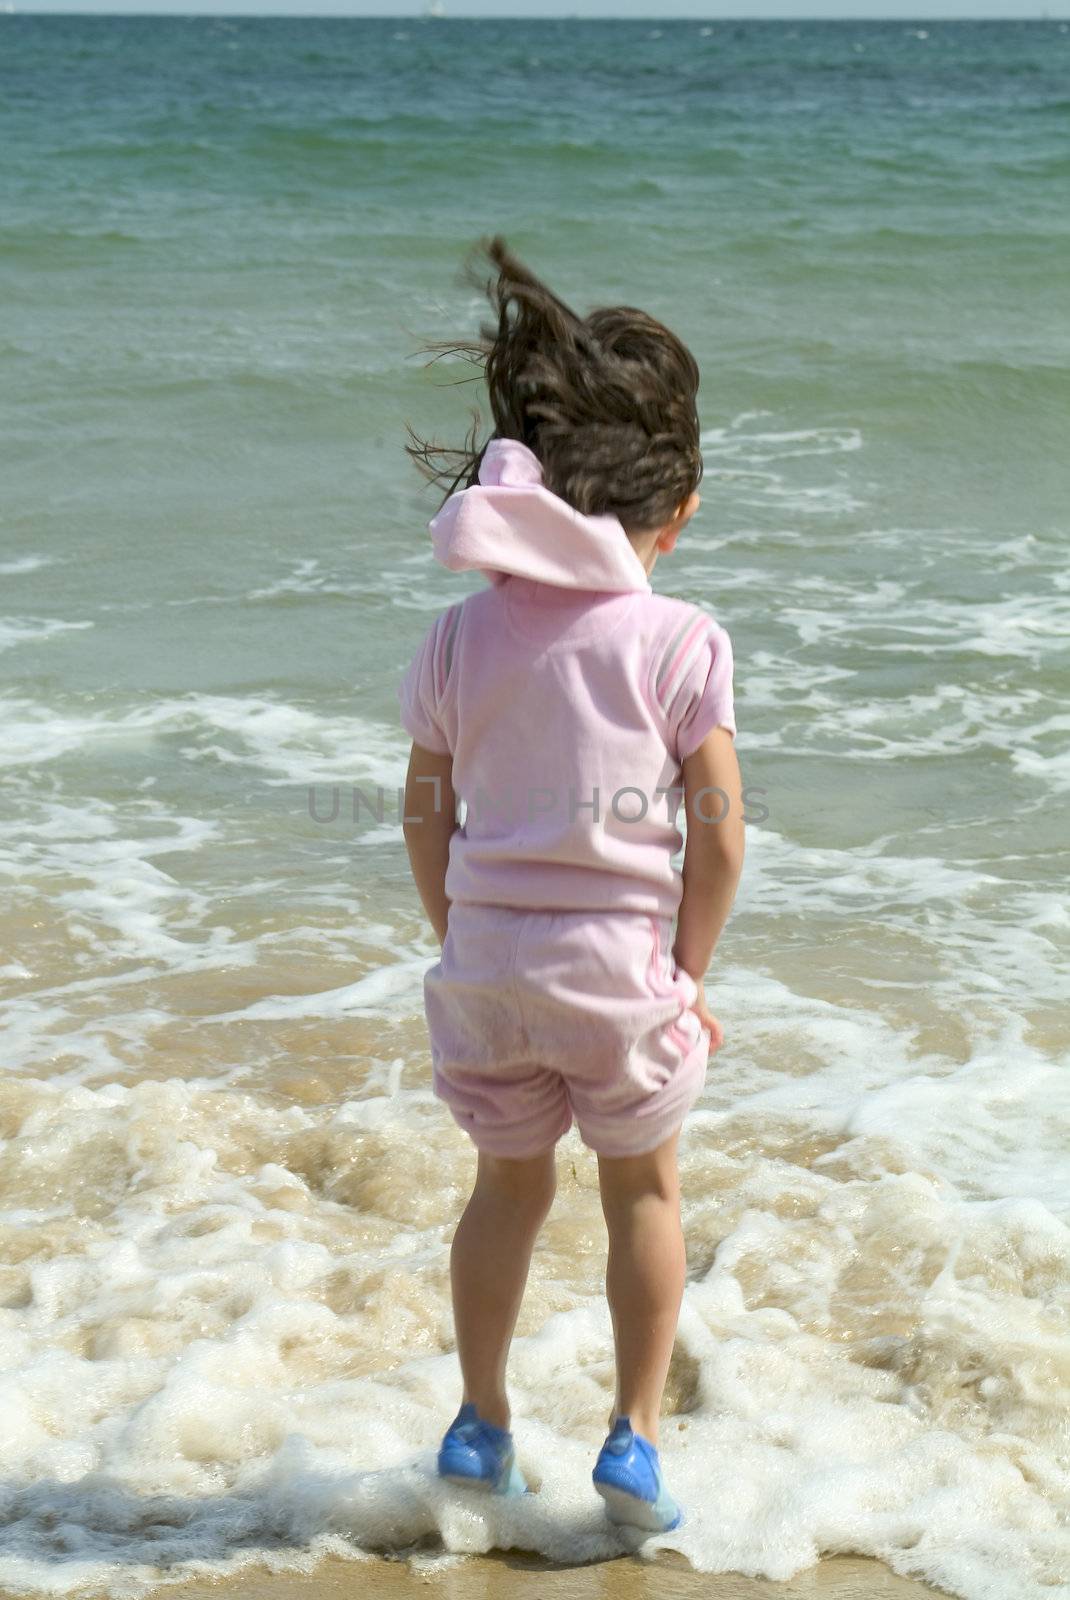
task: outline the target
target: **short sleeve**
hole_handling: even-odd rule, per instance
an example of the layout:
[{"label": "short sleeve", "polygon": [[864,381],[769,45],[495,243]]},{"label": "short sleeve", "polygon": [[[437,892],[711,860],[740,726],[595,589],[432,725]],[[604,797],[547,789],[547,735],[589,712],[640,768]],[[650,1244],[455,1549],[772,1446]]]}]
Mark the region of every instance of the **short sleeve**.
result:
[{"label": "short sleeve", "polygon": [[414,741],[423,748],[442,754],[451,754],[451,748],[444,726],[442,702],[451,667],[459,607],[454,607],[439,617],[428,631],[402,678],[398,689],[401,723]]},{"label": "short sleeve", "polygon": [[705,613],[699,611],[670,641],[661,663],[658,696],[666,715],[671,749],[680,764],[694,753],[716,727],[725,727],[735,736],[732,644],[728,632]]}]

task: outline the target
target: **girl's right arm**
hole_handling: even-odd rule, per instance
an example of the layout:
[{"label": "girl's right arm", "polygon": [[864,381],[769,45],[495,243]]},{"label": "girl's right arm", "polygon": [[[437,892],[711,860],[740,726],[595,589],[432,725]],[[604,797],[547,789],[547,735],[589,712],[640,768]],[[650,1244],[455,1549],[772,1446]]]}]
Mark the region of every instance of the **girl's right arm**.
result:
[{"label": "girl's right arm", "polygon": [[717,726],[682,764],[686,818],[686,839],[683,867],[683,895],[678,909],[674,954],[677,964],[696,980],[702,1001],[703,980],[734,901],[744,857],[744,830],[741,776],[731,731]]}]

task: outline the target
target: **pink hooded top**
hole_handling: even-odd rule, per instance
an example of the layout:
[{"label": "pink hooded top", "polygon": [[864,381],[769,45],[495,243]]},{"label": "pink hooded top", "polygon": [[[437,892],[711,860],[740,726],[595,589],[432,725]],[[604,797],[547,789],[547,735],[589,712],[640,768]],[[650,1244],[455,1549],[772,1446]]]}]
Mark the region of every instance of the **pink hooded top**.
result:
[{"label": "pink hooded top", "polygon": [[682,894],[682,876],[671,861],[684,841],[675,821],[683,797],[681,764],[718,725],[735,732],[731,638],[713,617],[692,603],[655,594],[620,521],[613,515],[583,515],[544,487],[539,459],[520,441],[493,438],[483,455],[478,484],[453,494],[430,524],[435,555],[450,571],[481,570],[491,585],[449,607],[430,626],[398,689],[402,723],[418,746],[453,757],[452,783],[465,808],[464,822],[451,837],[445,888],[448,899],[531,909],[627,910],[673,916]]}]

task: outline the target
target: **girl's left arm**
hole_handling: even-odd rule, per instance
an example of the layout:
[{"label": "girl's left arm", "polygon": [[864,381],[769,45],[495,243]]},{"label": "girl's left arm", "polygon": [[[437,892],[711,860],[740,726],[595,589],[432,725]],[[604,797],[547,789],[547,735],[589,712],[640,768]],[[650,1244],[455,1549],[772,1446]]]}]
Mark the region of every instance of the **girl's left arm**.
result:
[{"label": "girl's left arm", "polygon": [[414,880],[423,905],[440,943],[445,940],[450,902],[445,895],[445,880],[448,863],[450,838],[457,827],[456,800],[452,778],[453,759],[451,754],[441,754],[424,748],[414,742],[411,749],[405,788],[403,823],[403,834]]}]

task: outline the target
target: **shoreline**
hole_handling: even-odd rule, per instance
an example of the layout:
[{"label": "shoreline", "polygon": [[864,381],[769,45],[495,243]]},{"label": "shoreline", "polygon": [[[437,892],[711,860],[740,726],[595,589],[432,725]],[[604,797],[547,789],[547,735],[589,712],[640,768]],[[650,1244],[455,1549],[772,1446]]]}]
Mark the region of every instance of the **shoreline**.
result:
[{"label": "shoreline", "polygon": [[[946,1593],[916,1579],[899,1577],[880,1561],[850,1554],[820,1559],[815,1566],[786,1581],[695,1571],[685,1559],[667,1550],[650,1560],[626,1554],[579,1566],[557,1564],[516,1549],[472,1556],[422,1556],[416,1566],[406,1559],[375,1556],[354,1560],[326,1557],[312,1571],[275,1572],[261,1565],[247,1568],[231,1577],[192,1578],[186,1583],[165,1582],[151,1594],[190,1600],[351,1600],[355,1592],[393,1600],[549,1600],[700,1600],[840,1600],[923,1600]],[[99,1590],[78,1590],[76,1600],[106,1600]],[[2,1589],[0,1600],[28,1600],[27,1592]]]}]

